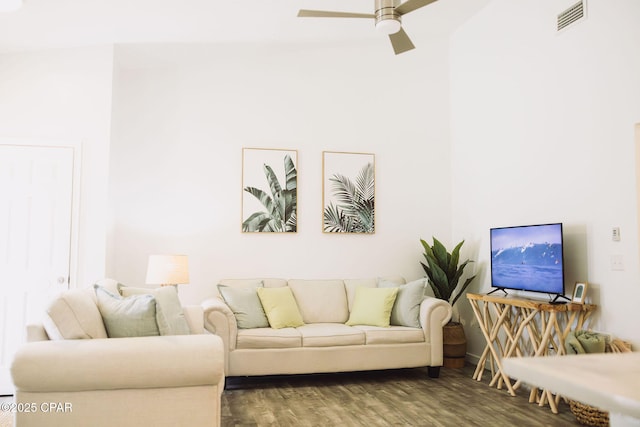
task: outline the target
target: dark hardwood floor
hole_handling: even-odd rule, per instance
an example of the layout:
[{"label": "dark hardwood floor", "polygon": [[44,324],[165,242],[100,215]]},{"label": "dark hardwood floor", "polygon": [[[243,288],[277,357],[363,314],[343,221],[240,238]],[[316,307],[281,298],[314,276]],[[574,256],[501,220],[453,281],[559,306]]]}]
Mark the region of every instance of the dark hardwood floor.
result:
[{"label": "dark hardwood floor", "polygon": [[567,404],[561,402],[558,415],[554,415],[548,407],[542,407],[528,402],[528,391],[521,388],[516,397],[511,397],[505,389],[499,390],[488,387],[488,374],[481,383],[472,379],[474,366],[468,366],[462,369],[441,369],[439,379],[429,378],[425,368],[355,373],[239,378],[228,378],[227,387],[222,396],[222,426],[294,426],[298,427],[315,426],[459,426],[579,426]]}]

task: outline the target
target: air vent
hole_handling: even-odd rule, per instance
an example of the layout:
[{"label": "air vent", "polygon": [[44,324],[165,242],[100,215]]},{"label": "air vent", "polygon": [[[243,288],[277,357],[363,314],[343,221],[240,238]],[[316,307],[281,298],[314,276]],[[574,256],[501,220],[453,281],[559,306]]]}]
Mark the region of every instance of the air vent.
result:
[{"label": "air vent", "polygon": [[564,11],[559,14],[557,18],[557,31],[561,31],[570,25],[575,23],[585,18],[586,14],[586,9],[585,0],[581,0]]}]

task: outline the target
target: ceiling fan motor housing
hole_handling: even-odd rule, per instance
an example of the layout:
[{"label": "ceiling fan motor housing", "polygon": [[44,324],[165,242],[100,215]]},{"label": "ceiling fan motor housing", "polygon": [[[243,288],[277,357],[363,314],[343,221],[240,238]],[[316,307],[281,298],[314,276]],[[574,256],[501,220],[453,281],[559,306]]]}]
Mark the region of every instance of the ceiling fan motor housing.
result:
[{"label": "ceiling fan motor housing", "polygon": [[388,34],[392,34],[400,30],[401,26],[401,15],[394,9],[400,4],[400,0],[375,0],[375,25],[377,29]]}]

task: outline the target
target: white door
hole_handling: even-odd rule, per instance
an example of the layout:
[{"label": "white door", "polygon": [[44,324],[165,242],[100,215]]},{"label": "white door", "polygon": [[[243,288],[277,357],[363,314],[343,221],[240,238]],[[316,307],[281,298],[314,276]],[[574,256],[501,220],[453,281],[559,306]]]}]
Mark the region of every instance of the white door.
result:
[{"label": "white door", "polygon": [[73,178],[73,148],[63,147],[0,145],[0,394],[13,394],[13,387],[10,379],[9,368],[17,347],[25,342],[25,324],[39,320],[49,298],[55,293],[68,287],[70,266],[71,225]]}]

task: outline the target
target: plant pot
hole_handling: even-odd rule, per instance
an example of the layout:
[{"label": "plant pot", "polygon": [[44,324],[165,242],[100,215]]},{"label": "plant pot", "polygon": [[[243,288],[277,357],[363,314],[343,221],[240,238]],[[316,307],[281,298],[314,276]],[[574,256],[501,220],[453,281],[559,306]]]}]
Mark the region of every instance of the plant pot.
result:
[{"label": "plant pot", "polygon": [[466,346],[466,338],[462,324],[457,322],[450,322],[443,327],[443,355],[444,357],[443,366],[449,368],[461,368],[465,366]]}]

